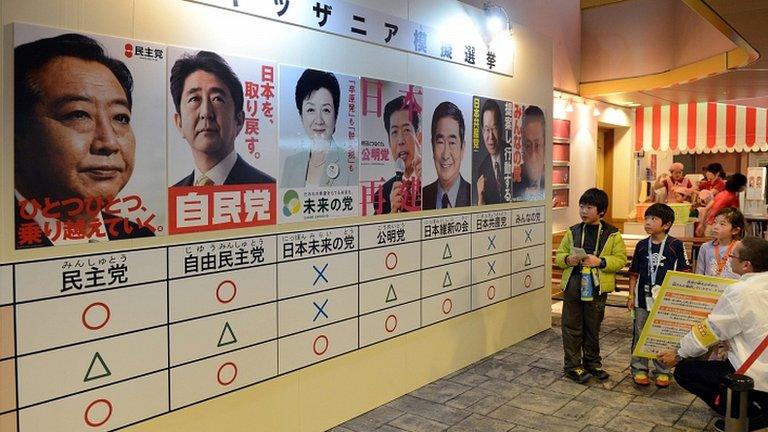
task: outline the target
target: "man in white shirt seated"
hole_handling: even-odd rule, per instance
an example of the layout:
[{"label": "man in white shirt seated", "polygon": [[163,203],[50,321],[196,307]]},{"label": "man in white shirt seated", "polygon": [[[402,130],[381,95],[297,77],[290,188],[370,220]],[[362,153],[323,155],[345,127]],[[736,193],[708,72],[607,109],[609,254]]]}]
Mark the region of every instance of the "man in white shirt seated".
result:
[{"label": "man in white shirt seated", "polygon": [[[726,404],[725,395],[719,384],[726,375],[734,373],[749,357],[768,334],[768,253],[768,241],[754,237],[745,237],[730,255],[733,271],[742,276],[740,281],[728,287],[706,319],[694,326],[692,330],[683,337],[677,350],[669,350],[659,354],[659,359],[670,366],[676,366],[674,376],[679,385],[700,398],[719,414],[724,415]],[[768,427],[766,416],[768,409],[768,352],[764,351],[754,362],[744,374],[754,379],[754,390],[750,392],[750,404],[748,408],[749,430],[753,431]],[[729,347],[727,360],[697,360],[693,359],[706,353],[709,347],[721,341],[726,341]],[[724,422],[721,418],[714,425],[719,430],[724,430]],[[719,395],[719,404],[714,403]]]}]

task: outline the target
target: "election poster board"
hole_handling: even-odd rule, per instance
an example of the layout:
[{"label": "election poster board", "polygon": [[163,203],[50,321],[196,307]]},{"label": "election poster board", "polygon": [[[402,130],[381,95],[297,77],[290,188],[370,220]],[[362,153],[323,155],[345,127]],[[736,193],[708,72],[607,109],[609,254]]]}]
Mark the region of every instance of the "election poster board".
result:
[{"label": "election poster board", "polygon": [[472,198],[473,205],[481,205],[505,203],[512,201],[512,179],[513,153],[512,144],[514,132],[513,125],[514,103],[500,100],[476,96],[473,99],[472,134],[472,183],[475,188]]},{"label": "election poster board", "polygon": [[535,105],[527,105],[515,103],[513,109],[511,117],[505,118],[505,122],[511,122],[513,133],[513,183],[512,187],[513,195],[513,201],[530,201],[543,200],[546,191],[545,158],[545,149],[547,145],[547,131],[545,115],[542,109]]},{"label": "election poster board", "polygon": [[255,59],[231,56],[209,51],[176,47],[168,47],[167,109],[168,162],[168,202],[170,230],[172,234],[276,224],[276,180],[278,176],[277,153],[278,101],[277,68],[276,63]]},{"label": "election poster board", "polygon": [[279,184],[280,223],[286,223],[358,215],[358,192],[359,184],[358,161],[358,116],[359,78],[320,70],[280,65],[280,110],[279,162],[281,169]]},{"label": "election poster board", "polygon": [[[361,216],[404,212],[421,211],[421,186],[423,122],[423,88],[418,86],[362,77],[361,81],[360,126],[360,174]],[[395,205],[392,201],[394,188]]]},{"label": "election poster board", "polygon": [[649,358],[656,358],[658,353],[671,349],[676,349],[679,345],[680,340],[691,330],[692,326],[700,322],[707,317],[726,288],[738,280],[673,271],[668,271],[666,276],[633,352],[633,356]]},{"label": "election poster board", "polygon": [[426,88],[424,96],[423,137],[424,137],[422,169],[423,173],[422,206],[424,210],[470,206],[471,202],[472,188],[469,183],[472,171],[471,149],[472,111],[472,96],[465,94]]},{"label": "election poster board", "polygon": [[[166,46],[155,43],[14,23],[14,51],[16,70],[16,88],[14,104],[15,134],[14,183],[15,249],[78,244],[166,235],[165,178],[164,74],[166,63]],[[34,92],[28,84],[31,77],[37,81]]]}]

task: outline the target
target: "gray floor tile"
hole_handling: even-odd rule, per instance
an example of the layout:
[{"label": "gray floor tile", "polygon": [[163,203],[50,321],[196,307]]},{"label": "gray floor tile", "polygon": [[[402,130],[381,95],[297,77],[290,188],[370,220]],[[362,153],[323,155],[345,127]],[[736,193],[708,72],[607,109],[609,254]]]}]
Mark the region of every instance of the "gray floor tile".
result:
[{"label": "gray floor tile", "polygon": [[508,405],[527,410],[543,414],[552,414],[561,408],[574,398],[572,396],[540,389],[529,389],[510,401]]},{"label": "gray floor tile", "polygon": [[486,415],[495,410],[509,401],[509,399],[498,396],[492,395],[484,398],[466,409],[472,412],[483,415]]},{"label": "gray floor tile", "polygon": [[438,432],[445,431],[449,426],[445,424],[432,420],[416,415],[407,413],[390,422],[391,425],[409,432]]},{"label": "gray floor tile", "polygon": [[534,430],[550,432],[554,431],[561,432],[575,432],[580,430],[583,426],[575,423],[569,420],[565,420],[555,417],[541,414],[531,411],[515,407],[508,404],[506,404],[491,412],[488,416],[523,426]]},{"label": "gray floor tile", "polygon": [[618,432],[625,432],[629,431],[634,432],[648,432],[652,431],[656,424],[649,421],[626,416],[624,415],[619,415],[607,423],[604,427],[608,430]]},{"label": "gray floor tile", "polygon": [[355,418],[341,425],[341,426],[356,432],[365,432],[373,430],[380,427],[384,424],[402,415],[405,412],[384,405]]},{"label": "gray floor tile", "polygon": [[457,423],[469,415],[469,412],[457,409],[416,397],[406,395],[389,403],[388,406],[395,409],[409,413],[421,416],[450,425]]},{"label": "gray floor tile", "polygon": [[562,377],[563,373],[560,371],[555,372],[550,370],[537,368],[532,368],[515,379],[513,382],[526,386],[542,388],[546,388],[554,382]]},{"label": "gray floor tile", "polygon": [[444,403],[469,390],[471,387],[451,381],[443,379],[441,379],[420,388],[410,393],[413,396],[439,403]]},{"label": "gray floor tile", "polygon": [[514,429],[516,425],[511,423],[496,419],[483,416],[477,414],[474,414],[448,429],[449,432],[506,432]]},{"label": "gray floor tile", "polygon": [[621,409],[627,406],[636,396],[594,387],[590,387],[579,395],[574,399],[597,406],[600,405]]},{"label": "gray floor tile", "polygon": [[473,388],[465,392],[446,402],[445,404],[453,408],[460,409],[465,409],[475,404],[487,396],[493,393],[489,391],[481,388]]},{"label": "gray floor tile", "polygon": [[687,406],[677,404],[653,399],[648,397],[638,396],[627,405],[621,412],[621,414],[638,419],[645,419],[649,418],[649,413],[652,413],[653,423],[671,426],[678,421],[687,408]]}]

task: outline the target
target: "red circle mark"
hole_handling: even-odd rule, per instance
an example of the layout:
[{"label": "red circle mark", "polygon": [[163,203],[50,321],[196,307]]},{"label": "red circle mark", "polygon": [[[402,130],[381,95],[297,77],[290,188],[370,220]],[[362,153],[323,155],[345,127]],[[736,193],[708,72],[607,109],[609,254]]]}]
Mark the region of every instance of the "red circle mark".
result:
[{"label": "red circle mark", "polygon": [[[388,333],[392,333],[396,328],[398,324],[398,321],[396,316],[394,315],[390,315],[386,318],[385,323],[385,329]],[[390,324],[393,320],[393,324],[390,325]]]},{"label": "red circle mark", "polygon": [[[237,376],[238,372],[237,366],[231,362],[226,362],[220,366],[217,372],[217,380],[220,385],[226,386],[234,382]],[[222,373],[225,367],[229,366],[232,370],[232,378],[226,381],[222,379]]]},{"label": "red circle mark", "polygon": [[131,58],[133,55],[133,45],[129,43],[126,43],[124,46],[124,53],[126,57]]},{"label": "red circle mark", "polygon": [[[105,399],[97,399],[89,404],[86,408],[84,414],[84,420],[87,425],[91,427],[98,427],[106,423],[110,418],[113,412],[113,408],[112,404],[109,400]],[[91,420],[90,415],[90,410],[98,404],[106,404],[107,409],[107,413],[105,417],[100,421],[95,421]]]},{"label": "red circle mark", "polygon": [[[324,354],[327,350],[329,347],[329,342],[328,338],[324,335],[320,335],[314,340],[313,345],[313,350],[316,355],[320,356]],[[321,341],[319,340],[324,340],[324,345],[322,349],[318,349],[318,341]]]},{"label": "red circle mark", "polygon": [[490,285],[487,290],[487,297],[490,301],[491,300],[495,298],[496,290],[494,285]]},{"label": "red circle mark", "polygon": [[447,298],[443,301],[442,306],[442,310],[444,314],[448,314],[451,312],[452,308],[452,300],[449,298]]},{"label": "red circle mark", "polygon": [[[219,302],[223,304],[226,304],[232,301],[236,297],[237,293],[237,289],[236,285],[233,281],[229,280],[224,280],[217,286],[216,293],[216,297]],[[227,285],[231,285],[232,289],[231,297],[227,298],[222,298],[221,289]]]},{"label": "red circle mark", "polygon": [[[83,311],[81,318],[81,322],[87,329],[92,330],[98,330],[102,328],[107,324],[110,319],[111,315],[111,311],[107,304],[100,302],[95,302],[86,307]],[[101,323],[92,325],[88,321],[86,317],[88,313],[93,307],[98,307],[102,308],[105,312],[105,317]]]},{"label": "red circle mark", "polygon": [[[385,260],[385,265],[388,270],[392,270],[396,267],[398,263],[398,259],[397,255],[393,252],[389,252],[386,257]],[[394,263],[390,265],[390,258],[393,258]]]},{"label": "red circle mark", "polygon": [[529,288],[531,286],[532,282],[532,278],[530,274],[527,274],[524,279],[524,284],[526,288]]}]

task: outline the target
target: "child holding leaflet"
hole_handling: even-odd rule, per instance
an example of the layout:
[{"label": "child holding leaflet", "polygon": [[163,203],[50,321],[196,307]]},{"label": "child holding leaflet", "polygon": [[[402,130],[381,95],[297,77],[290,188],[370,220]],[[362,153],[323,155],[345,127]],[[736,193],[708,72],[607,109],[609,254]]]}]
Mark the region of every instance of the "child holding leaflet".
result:
[{"label": "child holding leaflet", "polygon": [[[635,249],[630,269],[630,293],[628,298],[627,307],[633,314],[633,335],[632,350],[634,350],[655,298],[668,270],[688,271],[690,269],[683,242],[667,234],[675,220],[674,210],[666,204],[657,203],[650,206],[645,213],[644,228],[649,237],[638,242]],[[644,386],[650,385],[648,359],[633,356],[631,360],[631,373],[636,384]],[[655,383],[657,387],[668,387],[670,383],[670,369],[658,360],[653,360],[655,367]]]},{"label": "child holding leaflet", "polygon": [[592,188],[584,192],[579,201],[579,211],[582,222],[570,227],[561,242],[556,254],[556,264],[564,270],[561,282],[563,292],[562,333],[564,353],[564,370],[567,377],[578,383],[585,383],[593,376],[601,381],[608,379],[610,374],[603,370],[599,344],[599,329],[604,316],[607,293],[614,291],[616,280],[615,273],[627,263],[626,246],[618,229],[602,220],[608,208],[608,195],[603,190]]}]

